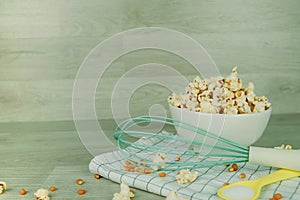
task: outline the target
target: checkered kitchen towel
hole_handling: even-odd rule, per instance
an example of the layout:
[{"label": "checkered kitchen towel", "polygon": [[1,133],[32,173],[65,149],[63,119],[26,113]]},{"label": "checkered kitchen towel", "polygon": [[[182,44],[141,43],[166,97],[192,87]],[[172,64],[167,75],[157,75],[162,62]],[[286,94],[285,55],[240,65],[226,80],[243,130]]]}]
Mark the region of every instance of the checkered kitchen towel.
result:
[{"label": "checkered kitchen towel", "polygon": [[[199,175],[197,179],[194,182],[183,185],[178,184],[175,177],[176,177],[177,171],[167,172],[167,176],[163,178],[159,177],[157,173],[149,174],[142,174],[135,172],[124,172],[122,169],[127,158],[124,157],[124,152],[120,150],[97,155],[90,163],[89,168],[92,173],[97,173],[110,180],[119,183],[123,180],[130,186],[163,196],[167,196],[171,190],[176,190],[180,196],[185,197],[191,200],[217,200],[221,199],[217,196],[217,192],[224,182],[234,183],[233,182],[242,181],[239,177],[239,173],[245,173],[248,180],[258,178],[278,170],[275,168],[262,166],[245,163],[239,164],[239,170],[236,172],[228,172],[226,166],[218,166],[206,168],[194,169],[192,171],[198,171]],[[263,188],[259,199],[268,199],[273,196],[274,193],[282,193],[285,199],[296,200],[300,200],[300,178],[295,178],[268,185]],[[137,142],[151,142],[148,137],[147,140],[141,140]]]}]

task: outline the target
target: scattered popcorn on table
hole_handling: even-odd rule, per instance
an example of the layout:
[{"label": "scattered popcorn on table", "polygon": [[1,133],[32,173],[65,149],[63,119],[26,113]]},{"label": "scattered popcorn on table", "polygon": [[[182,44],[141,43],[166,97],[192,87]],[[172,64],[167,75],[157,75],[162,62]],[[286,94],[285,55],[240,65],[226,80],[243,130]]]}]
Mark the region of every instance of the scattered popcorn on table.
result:
[{"label": "scattered popcorn on table", "polygon": [[177,182],[180,184],[185,184],[191,182],[193,182],[198,176],[198,172],[192,172],[188,169],[184,170],[181,170],[177,173],[176,178]]},{"label": "scattered popcorn on table", "polygon": [[166,200],[188,200],[188,199],[181,197],[179,197],[176,191],[171,191],[166,198]]},{"label": "scattered popcorn on table", "polygon": [[276,149],[280,149],[285,150],[283,149],[287,150],[291,150],[292,148],[292,146],[290,145],[286,145],[282,144],[281,146],[273,147]]},{"label": "scattered popcorn on table", "polygon": [[132,191],[131,192],[129,187],[123,180],[120,185],[121,190],[120,191],[119,193],[114,193],[114,196],[112,200],[132,200],[130,199],[134,198],[134,193]]},{"label": "scattered popcorn on table", "polygon": [[48,190],[44,189],[38,189],[40,190],[36,190],[38,191],[34,193],[35,199],[36,200],[50,200],[50,196],[49,198],[48,193],[49,195]]},{"label": "scattered popcorn on table", "polygon": [[[150,157],[150,160],[155,164],[159,164],[161,168],[164,168],[160,165],[165,164],[166,155],[162,153],[158,153],[160,152],[157,153],[153,156]],[[150,167],[154,170],[158,170],[159,167],[157,166],[152,166]]]},{"label": "scattered popcorn on table", "polygon": [[4,182],[0,182],[0,194],[3,194],[5,192],[6,188],[6,183]]},{"label": "scattered popcorn on table", "polygon": [[212,77],[209,79],[202,79],[198,76],[191,82],[188,85],[185,93],[176,95],[178,94],[173,93],[168,99],[168,103],[173,106],[180,108],[184,108],[191,111],[209,113],[232,114],[244,114],[251,113],[262,112],[270,108],[271,104],[265,96],[259,97],[255,95],[254,91],[254,87],[253,83],[249,82],[247,88],[243,88],[242,84],[242,80],[237,76],[237,67],[233,67],[231,75],[226,78],[222,77]]}]

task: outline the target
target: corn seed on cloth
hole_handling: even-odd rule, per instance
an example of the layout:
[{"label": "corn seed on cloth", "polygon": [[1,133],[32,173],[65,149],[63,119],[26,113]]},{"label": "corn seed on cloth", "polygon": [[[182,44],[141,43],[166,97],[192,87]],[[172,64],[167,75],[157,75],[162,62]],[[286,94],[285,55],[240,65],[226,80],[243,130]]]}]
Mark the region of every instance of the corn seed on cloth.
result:
[{"label": "corn seed on cloth", "polygon": [[[239,170],[235,172],[228,172],[227,167],[225,166],[217,166],[206,168],[191,169],[193,171],[197,171],[199,174],[197,178],[194,182],[182,185],[177,183],[176,177],[177,171],[166,171],[167,176],[162,178],[158,176],[159,171],[151,174],[143,174],[135,172],[124,172],[122,169],[127,159],[124,155],[124,151],[122,150],[115,151],[101,154],[92,159],[89,165],[90,173],[97,173],[106,178],[118,183],[123,181],[130,186],[136,188],[163,196],[167,196],[172,190],[176,190],[179,196],[192,200],[221,200],[217,195],[218,188],[219,190],[225,182],[231,183],[243,180],[249,180],[256,179],[276,171],[277,168],[263,166],[246,163],[239,163]],[[284,199],[296,200],[300,199],[300,177],[278,182],[264,187],[263,186],[259,200],[268,199],[272,197],[274,193],[281,193]],[[239,173],[246,173],[246,179],[239,179]],[[148,139],[144,140],[142,139],[136,142],[155,142]],[[175,149],[177,144],[167,144],[171,146],[174,145]]]}]

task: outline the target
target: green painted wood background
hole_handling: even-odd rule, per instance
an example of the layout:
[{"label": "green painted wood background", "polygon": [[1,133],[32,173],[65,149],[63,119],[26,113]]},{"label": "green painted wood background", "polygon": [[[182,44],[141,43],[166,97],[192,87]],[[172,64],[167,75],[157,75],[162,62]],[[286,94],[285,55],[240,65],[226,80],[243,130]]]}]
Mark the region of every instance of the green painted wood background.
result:
[{"label": "green painted wood background", "polygon": [[[0,81],[0,104],[1,108],[0,121],[39,121],[72,120],[71,98],[74,79],[79,66],[91,49],[106,38],[122,31],[137,27],[158,26],[178,30],[192,37],[202,44],[209,52],[224,75],[228,74],[234,65],[238,65],[241,76],[247,81],[252,80],[256,85],[258,94],[263,94],[269,97],[273,104],[274,113],[299,113],[300,58],[299,54],[300,50],[300,3],[296,1],[249,1],[245,2],[235,1],[148,1],[98,1],[94,0],[82,1],[77,0],[49,1],[12,1],[0,1],[0,62],[1,66]],[[161,53],[137,52],[124,57],[113,63],[102,79],[102,85],[98,89],[97,102],[98,110],[103,110],[103,115],[99,114],[99,118],[110,118],[110,104],[111,90],[114,84],[123,73],[134,66],[148,62],[155,62],[167,64],[179,70],[191,79],[195,76],[195,71],[183,61],[168,54]],[[143,107],[145,91],[141,90],[133,102],[137,110],[131,110],[139,114]],[[164,91],[159,98],[160,103],[164,101],[169,91]],[[155,98],[150,96],[147,101],[152,102]]]},{"label": "green painted wood background", "polygon": [[[72,183],[76,176],[81,176],[89,180],[86,186],[90,192],[80,199],[110,199],[113,192],[119,190],[117,185],[105,180],[95,183],[86,167],[91,158],[79,140],[72,119],[72,90],[75,77],[80,65],[89,52],[100,42],[113,35],[132,28],[153,26],[174,29],[189,35],[203,45],[211,55],[223,74],[227,76],[233,65],[238,65],[241,77],[247,82],[251,80],[255,83],[258,94],[268,96],[273,105],[273,116],[265,135],[257,144],[268,146],[276,145],[282,141],[296,145],[299,131],[300,95],[300,2],[291,0],[241,1],[236,0],[222,1],[210,1],[154,0],[150,1],[132,0],[128,1],[118,0],[0,0],[0,157],[0,180],[3,179],[11,185],[10,192],[0,198],[9,199],[17,199],[18,188],[27,186],[32,192],[40,186],[54,183],[70,193],[57,194],[54,199],[77,199],[72,192],[77,190]],[[106,132],[110,137],[115,125],[113,121],[110,105],[111,101],[111,92],[118,79],[127,71],[136,65],[152,62],[165,64],[173,67],[191,80],[196,74],[195,70],[183,60],[171,54],[149,50],[131,53],[115,61],[104,74],[97,89],[96,98],[97,115]],[[167,89],[155,86],[146,86],[135,93],[130,101],[131,115],[146,114],[153,103],[159,103],[167,107],[165,100],[169,93]],[[159,197],[139,191],[140,199],[159,199]],[[24,199],[31,199],[31,193]],[[140,77],[132,76],[133,81]],[[74,170],[68,170],[72,165]],[[103,146],[103,151],[108,150]]]}]

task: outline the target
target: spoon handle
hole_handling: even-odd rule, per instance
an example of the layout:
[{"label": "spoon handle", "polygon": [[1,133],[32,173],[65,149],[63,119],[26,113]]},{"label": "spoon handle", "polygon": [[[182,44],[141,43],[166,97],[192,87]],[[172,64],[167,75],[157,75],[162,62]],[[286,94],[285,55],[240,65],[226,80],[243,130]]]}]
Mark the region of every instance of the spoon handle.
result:
[{"label": "spoon handle", "polygon": [[286,169],[282,169],[275,172],[257,179],[255,181],[258,183],[262,186],[264,186],[275,182],[292,178],[300,176],[300,172],[299,171],[295,171]]},{"label": "spoon handle", "polygon": [[300,171],[300,150],[284,150],[272,148],[254,147],[250,146],[249,149],[249,162],[254,164],[258,164],[262,165],[271,166],[293,170],[297,170]]}]

